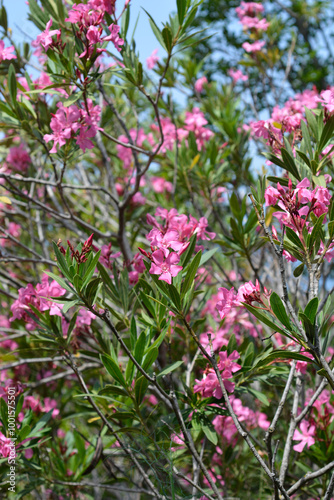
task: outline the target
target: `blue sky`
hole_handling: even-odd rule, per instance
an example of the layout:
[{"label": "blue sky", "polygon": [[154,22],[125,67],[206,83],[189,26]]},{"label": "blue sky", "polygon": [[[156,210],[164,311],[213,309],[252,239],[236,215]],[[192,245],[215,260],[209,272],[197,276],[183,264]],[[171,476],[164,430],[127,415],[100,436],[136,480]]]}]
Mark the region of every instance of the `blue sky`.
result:
[{"label": "blue sky", "polygon": [[[142,9],[146,9],[152,16],[158,25],[161,26],[161,23],[168,20],[169,13],[176,10],[176,0],[131,0],[131,25],[133,26],[139,12],[140,15],[135,38],[142,62],[150,55],[155,48],[159,48],[158,55],[163,56],[163,50],[159,45],[153,34],[148,21],[147,15]],[[34,39],[39,32],[27,19],[28,7],[25,0],[4,0],[4,4],[6,8],[8,16],[8,25],[12,28],[15,40],[19,42],[23,41],[29,37]],[[118,0],[117,5],[123,6],[123,0]]]}]

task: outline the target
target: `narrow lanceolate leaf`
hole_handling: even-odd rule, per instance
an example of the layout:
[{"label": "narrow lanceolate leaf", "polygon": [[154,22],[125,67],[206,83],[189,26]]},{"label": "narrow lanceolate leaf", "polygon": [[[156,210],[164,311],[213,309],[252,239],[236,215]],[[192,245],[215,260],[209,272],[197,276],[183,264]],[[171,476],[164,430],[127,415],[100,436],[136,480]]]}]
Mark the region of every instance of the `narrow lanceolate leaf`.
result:
[{"label": "narrow lanceolate leaf", "polygon": [[291,324],[288,316],[286,312],[285,307],[281,299],[276,292],[273,292],[270,297],[270,301],[271,307],[274,313],[277,318],[284,326],[290,330],[291,330]]},{"label": "narrow lanceolate leaf", "polygon": [[140,376],[139,376],[135,383],[135,395],[137,404],[141,403],[147,390],[149,383],[149,381],[142,375]]},{"label": "narrow lanceolate leaf", "polygon": [[178,361],[174,363],[160,372],[157,376],[157,378],[160,378],[175,370],[184,363],[182,362],[184,361]]},{"label": "narrow lanceolate leaf", "polygon": [[291,228],[287,227],[286,228],[286,234],[290,241],[296,245],[298,247],[303,250],[304,250],[304,248],[301,242],[299,237]]},{"label": "narrow lanceolate leaf", "polygon": [[103,354],[101,356],[101,360],[104,366],[113,379],[118,382],[122,387],[127,388],[127,385],[123,375],[118,365],[109,355]]},{"label": "narrow lanceolate leaf", "polygon": [[177,0],[177,9],[179,24],[182,25],[185,16],[187,5],[187,0]]},{"label": "narrow lanceolate leaf", "polygon": [[315,320],[318,308],[319,303],[319,299],[316,297],[315,297],[308,303],[304,311],[304,313],[310,321],[313,324]]},{"label": "narrow lanceolate leaf", "polygon": [[312,361],[311,359],[299,353],[291,351],[281,350],[273,350],[269,355],[264,358],[263,358],[256,364],[254,368],[259,368],[260,366],[264,366],[276,360],[277,359],[292,359],[306,362],[311,363]]},{"label": "narrow lanceolate leaf", "polygon": [[324,213],[322,216],[320,216],[314,225],[312,232],[309,239],[308,244],[309,247],[312,251],[313,246],[320,237],[322,232],[323,222],[325,215]]},{"label": "narrow lanceolate leaf", "polygon": [[332,116],[327,122],[322,132],[318,146],[318,152],[321,153],[331,139],[332,139],[334,131],[334,116]]},{"label": "narrow lanceolate leaf", "polygon": [[201,251],[199,251],[194,258],[189,267],[182,288],[181,295],[182,299],[184,296],[190,288],[195,278],[201,259]]},{"label": "narrow lanceolate leaf", "polygon": [[281,151],[282,157],[284,164],[284,168],[289,172],[297,179],[301,182],[301,178],[296,165],[293,157],[288,153],[286,149],[282,148]]},{"label": "narrow lanceolate leaf", "polygon": [[142,331],[136,343],[134,351],[134,357],[139,364],[141,364],[143,356],[145,351],[146,341],[146,336],[145,331]]},{"label": "narrow lanceolate leaf", "polygon": [[263,323],[271,328],[274,332],[278,332],[285,336],[286,336],[292,340],[296,340],[287,332],[288,331],[283,329],[275,323],[263,312],[257,308],[244,303],[244,307]]},{"label": "narrow lanceolate leaf", "polygon": [[303,264],[305,263],[302,263],[296,267],[293,272],[294,277],[299,278],[297,277],[301,276],[304,270],[305,265]]},{"label": "narrow lanceolate leaf", "polygon": [[15,69],[13,64],[10,64],[10,66],[8,72],[8,87],[12,103],[15,107],[16,104],[17,88],[16,76]]}]

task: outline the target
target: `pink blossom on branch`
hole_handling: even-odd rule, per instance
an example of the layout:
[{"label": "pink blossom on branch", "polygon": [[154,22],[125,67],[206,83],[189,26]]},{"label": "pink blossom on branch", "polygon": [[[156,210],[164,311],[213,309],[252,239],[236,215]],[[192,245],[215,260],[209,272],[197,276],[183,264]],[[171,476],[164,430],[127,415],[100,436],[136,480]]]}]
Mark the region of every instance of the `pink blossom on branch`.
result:
[{"label": "pink blossom on branch", "polygon": [[14,46],[10,46],[6,48],[5,49],[5,44],[3,40],[0,40],[0,62],[4,61],[5,60],[10,60],[15,59],[18,57],[16,55],[12,53],[15,49]]},{"label": "pink blossom on branch", "polygon": [[6,158],[6,162],[14,169],[20,171],[26,171],[31,161],[30,155],[28,153],[24,148],[25,147],[21,144],[18,146],[11,147],[8,154]]},{"label": "pink blossom on branch", "polygon": [[300,425],[301,432],[296,429],[293,436],[293,441],[300,441],[299,444],[293,445],[293,449],[298,452],[302,452],[305,446],[308,448],[314,444],[315,444],[315,425],[312,425],[303,420]]},{"label": "pink blossom on branch", "polygon": [[39,35],[37,37],[35,43],[43,46],[46,52],[49,48],[51,44],[52,45],[53,41],[52,37],[56,35],[58,36],[59,35],[60,37],[61,31],[58,29],[49,31],[53,23],[52,19],[50,19],[46,25],[46,29]]},{"label": "pink blossom on branch", "polygon": [[[242,366],[234,362],[240,357],[239,352],[233,351],[228,357],[227,350],[219,353],[220,362],[217,364],[222,377],[224,385],[227,391],[231,393],[234,391],[235,383],[228,379],[233,378],[233,373],[240,370]],[[219,381],[213,369],[209,367],[204,374],[202,381],[195,379],[194,392],[198,392],[202,394],[203,397],[210,397],[212,396],[218,399],[221,399],[223,395]]]},{"label": "pink blossom on branch", "polygon": [[182,270],[182,266],[177,265],[179,262],[180,258],[178,254],[174,252],[170,253],[166,259],[164,258],[164,254],[161,250],[157,250],[152,253],[152,262],[151,267],[149,271],[152,274],[160,275],[158,279],[162,280],[171,285],[172,281],[172,277],[175,277]]},{"label": "pink blossom on branch", "polygon": [[196,92],[201,93],[203,92],[204,87],[208,82],[207,78],[204,76],[196,80],[195,85],[194,83],[194,88]]},{"label": "pink blossom on branch", "polygon": [[228,73],[231,78],[232,78],[234,83],[236,83],[239,81],[246,81],[248,80],[248,76],[243,74],[242,71],[237,69],[238,70],[229,69]]},{"label": "pink blossom on branch", "polygon": [[251,53],[260,52],[266,43],[265,41],[257,41],[253,43],[245,42],[242,45],[242,46],[246,52]]},{"label": "pink blossom on branch", "polygon": [[154,49],[151,55],[146,59],[146,63],[147,67],[149,70],[154,68],[159,60],[159,59],[158,55],[157,57],[158,49]]}]

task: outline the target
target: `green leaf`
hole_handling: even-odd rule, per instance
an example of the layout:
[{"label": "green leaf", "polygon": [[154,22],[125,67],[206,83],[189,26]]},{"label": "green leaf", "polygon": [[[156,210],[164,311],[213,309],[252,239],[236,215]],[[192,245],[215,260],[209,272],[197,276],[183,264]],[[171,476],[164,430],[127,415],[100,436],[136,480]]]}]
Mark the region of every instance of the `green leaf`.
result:
[{"label": "green leaf", "polygon": [[50,411],[43,415],[33,428],[28,436],[28,437],[32,437],[39,433],[40,430],[47,424],[51,417],[53,412],[53,410],[50,410]]},{"label": "green leaf", "polygon": [[68,284],[63,278],[61,278],[53,273],[52,272],[44,271],[45,275],[46,274],[57,282],[61,287],[65,288],[68,292],[76,294],[74,293],[76,293],[75,289]]},{"label": "green leaf", "polygon": [[182,308],[181,303],[181,298],[179,293],[175,287],[174,285],[169,285],[168,288],[168,295],[172,301],[178,311],[181,311]]},{"label": "green leaf", "polygon": [[296,278],[300,276],[303,273],[305,265],[303,264],[305,263],[302,263],[296,267],[293,272],[293,274]]},{"label": "green leaf", "polygon": [[99,391],[99,394],[106,396],[111,395],[124,396],[128,396],[128,393],[122,388],[118,386],[110,384],[107,385]]},{"label": "green leaf", "polygon": [[172,52],[173,44],[173,39],[171,30],[169,26],[165,26],[162,31],[162,35],[166,49],[169,54]]},{"label": "green leaf", "polygon": [[303,140],[305,144],[306,149],[311,159],[313,158],[313,148],[312,150],[311,140],[308,128],[304,120],[301,120],[301,128],[302,132]]},{"label": "green leaf", "polygon": [[229,356],[233,351],[237,350],[238,345],[236,339],[235,334],[232,334],[229,340],[227,347],[227,352]]},{"label": "green leaf", "polygon": [[301,361],[305,361],[309,363],[313,362],[312,361],[311,359],[299,353],[291,351],[279,350],[273,350],[269,355],[264,358],[260,359],[258,363],[254,366],[257,368],[268,364],[276,360],[277,359],[292,359]]},{"label": "green leaf", "polygon": [[64,276],[71,281],[73,279],[73,275],[71,274],[64,256],[60,251],[56,243],[52,241],[54,251],[56,256],[58,266]]},{"label": "green leaf", "polygon": [[304,311],[304,313],[310,321],[313,325],[317,314],[319,302],[319,298],[315,297],[308,303]]},{"label": "green leaf", "polygon": [[276,292],[272,292],[271,296],[270,297],[270,301],[271,307],[275,315],[280,322],[287,328],[291,331],[291,324],[288,316],[286,312],[285,307],[281,299]]},{"label": "green leaf", "polygon": [[309,245],[310,250],[312,250],[314,245],[321,236],[323,226],[323,222],[325,215],[326,214],[324,214],[319,217],[314,225],[313,229],[308,242],[308,247]]},{"label": "green leaf", "polygon": [[318,140],[318,128],[316,119],[313,112],[310,109],[306,108],[305,109],[305,113],[308,124],[316,140]]},{"label": "green leaf", "polygon": [[141,364],[143,356],[145,351],[146,343],[146,336],[145,331],[142,331],[136,343],[134,351],[134,357],[139,364]]},{"label": "green leaf", "polygon": [[136,380],[135,385],[135,396],[137,404],[141,404],[142,401],[147,390],[149,383],[149,381],[143,376],[145,375],[142,375]]},{"label": "green leaf", "polygon": [[8,82],[8,86],[9,92],[11,99],[13,105],[16,106],[17,100],[17,86],[15,68],[13,64],[11,63],[9,67],[7,80]]},{"label": "green leaf", "polygon": [[168,50],[165,44],[163,36],[160,30],[156,24],[154,20],[150,14],[143,8],[143,9],[149,17],[149,22],[151,26],[153,32],[156,38],[162,47],[166,50]]},{"label": "green leaf", "polygon": [[287,227],[284,229],[286,230],[286,234],[290,241],[296,245],[298,247],[303,250],[304,250],[304,248],[301,242],[299,237],[291,228]]},{"label": "green leaf", "polygon": [[75,306],[79,301],[76,298],[75,300],[69,301],[65,303],[62,309],[62,311],[65,315],[67,313],[70,308]]},{"label": "green leaf", "polygon": [[201,260],[202,253],[200,250],[195,256],[193,260],[189,266],[188,267],[187,274],[186,274],[184,282],[182,286],[181,294],[181,298],[185,297],[184,296],[191,287],[192,284],[194,280]]},{"label": "green leaf", "polygon": [[250,387],[248,387],[247,390],[252,394],[261,402],[266,406],[270,406],[270,403],[266,395],[265,394]]},{"label": "green leaf", "polygon": [[167,367],[158,374],[156,378],[158,378],[157,379],[162,377],[173,371],[174,371],[184,363],[183,361],[176,361],[171,365],[168,367]]},{"label": "green leaf", "polygon": [[309,169],[310,168],[312,170],[311,162],[307,156],[306,154],[301,151],[297,149],[296,148],[296,152],[301,159],[305,162]]},{"label": "green leaf", "polygon": [[187,0],[177,0],[177,8],[178,18],[180,26],[182,25],[185,15],[187,7]]},{"label": "green leaf", "polygon": [[93,275],[97,266],[97,261],[98,263],[101,254],[101,250],[99,250],[93,258],[90,264],[89,265],[88,269],[86,269],[85,274],[83,277],[84,281],[82,285],[82,289],[86,286]]},{"label": "green leaf", "polygon": [[301,182],[301,177],[299,173],[293,157],[291,156],[285,148],[282,148],[281,151],[282,157],[284,164],[284,168],[289,172],[297,179]]},{"label": "green leaf", "polygon": [[133,316],[131,320],[130,331],[130,339],[131,349],[134,349],[137,339],[137,330],[135,317]]},{"label": "green leaf", "polygon": [[267,317],[269,316],[266,315],[258,309],[254,307],[244,303],[244,307],[263,323],[265,324],[274,330],[274,332],[278,332],[285,336],[286,336],[292,340],[296,340],[285,330],[284,330]]},{"label": "green leaf", "polygon": [[219,247],[216,247],[212,249],[207,251],[202,255],[201,260],[199,266],[200,267],[202,267],[205,263],[211,259],[213,255],[217,252],[218,248]]},{"label": "green leaf", "polygon": [[334,130],[334,116],[331,116],[327,122],[322,132],[319,143],[317,149],[319,153],[321,153],[331,139],[332,139]]},{"label": "green leaf", "polygon": [[143,361],[142,366],[143,370],[147,371],[152,365],[156,360],[158,356],[159,352],[158,348],[156,347],[154,347],[148,351]]},{"label": "green leaf", "polygon": [[203,431],[208,440],[214,444],[216,446],[218,442],[218,437],[213,425],[212,424],[207,418],[203,419],[203,417],[200,422],[201,426],[201,428]]},{"label": "green leaf", "polygon": [[197,235],[195,234],[191,237],[190,242],[190,243],[185,253],[181,255],[180,265],[181,265],[185,268],[190,260],[192,256],[196,245],[197,239]]},{"label": "green leaf", "polygon": [[126,389],[127,389],[127,385],[123,375],[117,363],[110,356],[106,354],[102,354],[101,356],[101,360],[104,366],[108,372],[116,381],[120,383],[120,385]]}]

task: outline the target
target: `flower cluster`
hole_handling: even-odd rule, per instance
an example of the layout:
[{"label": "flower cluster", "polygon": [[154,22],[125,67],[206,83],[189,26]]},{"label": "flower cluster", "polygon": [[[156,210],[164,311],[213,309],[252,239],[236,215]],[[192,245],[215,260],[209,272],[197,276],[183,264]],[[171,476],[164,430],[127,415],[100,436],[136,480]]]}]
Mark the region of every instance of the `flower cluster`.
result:
[{"label": "flower cluster", "polygon": [[[319,101],[326,109],[326,100],[321,100],[315,88],[311,90],[307,90],[292,97],[285,103],[283,107],[276,105],[273,109],[272,115],[269,119],[256,121],[250,123],[251,132],[257,137],[261,137],[267,141],[266,144],[272,148],[274,152],[279,154],[283,144],[283,138],[285,133],[294,133],[294,141],[302,137],[301,130],[301,121],[305,119],[305,107],[309,109],[317,109]],[[325,95],[322,91],[321,96]],[[295,147],[293,142],[292,147]]]},{"label": "flower cluster", "polygon": [[139,250],[152,261],[150,273],[160,275],[159,279],[171,284],[172,280],[182,269],[178,264],[180,260],[180,255],[188,248],[190,239],[195,233],[197,236],[197,240],[209,240],[215,238],[215,233],[207,231],[208,221],[203,217],[198,221],[192,216],[188,217],[178,213],[176,209],[167,210],[159,207],[156,211],[155,216],[164,219],[164,224],[159,223],[154,217],[149,214],[147,216],[147,222],[154,227],[146,237],[150,241],[152,254],[140,249]]},{"label": "flower cluster", "polygon": [[[252,40],[256,37],[260,36],[262,32],[267,30],[270,23],[264,18],[260,18],[259,15],[263,13],[264,9],[263,5],[259,3],[253,2],[246,2],[242,1],[239,7],[235,9],[239,19],[245,31],[250,30]],[[264,46],[266,42],[265,41],[256,39],[253,43],[245,42],[241,45],[247,53],[255,53],[261,51]]]},{"label": "flower cluster", "polygon": [[[176,127],[169,117],[159,119],[163,134],[164,140],[159,152],[165,153],[168,150],[173,150],[176,141],[179,144],[188,137],[190,132],[194,133],[196,140],[198,150],[202,150],[206,142],[210,140],[214,134],[211,130],[205,127],[208,123],[204,116],[203,112],[197,108],[193,108],[192,112],[187,110],[183,127]],[[129,132],[134,144],[139,147],[143,146],[145,142],[152,146],[157,146],[161,138],[155,139],[152,133],[146,134],[143,129],[131,129]],[[130,148],[117,144],[118,157],[122,160],[124,168],[129,169],[132,164],[132,152]],[[151,127],[152,132],[160,137],[160,127],[154,123]],[[118,137],[119,142],[129,144],[128,136],[122,135]],[[202,91],[206,78],[204,76],[197,88],[198,92]]]},{"label": "flower cluster", "polygon": [[87,148],[91,150],[94,146],[91,140],[101,128],[98,125],[101,113],[101,109],[98,105],[94,106],[92,100],[87,99],[87,109],[82,109],[74,104],[68,107],[64,107],[63,103],[59,102],[57,105],[58,109],[51,119],[50,126],[53,133],[44,135],[45,142],[54,141],[53,146],[49,153],[57,153],[57,145],[61,147],[66,144],[66,140],[73,138],[78,146],[85,152]]},{"label": "flower cluster", "polygon": [[[74,258],[78,264],[86,262],[88,253],[90,253],[92,245],[94,234],[91,234],[89,238],[85,241],[80,252],[77,250],[75,250],[73,246],[69,240],[67,240],[68,245],[71,251],[71,255],[72,259]],[[58,246],[63,254],[65,254],[65,250],[62,246]]]},{"label": "flower cluster", "polygon": [[61,311],[62,305],[52,301],[51,297],[58,297],[63,295],[67,292],[54,280],[49,283],[48,275],[44,274],[41,283],[37,284],[35,289],[31,283],[29,283],[26,288],[20,288],[18,291],[19,298],[12,303],[11,310],[13,315],[10,321],[14,321],[17,319],[23,319],[26,323],[26,330],[32,330],[35,328],[36,324],[28,313],[31,313],[30,305],[32,305],[41,312],[48,311],[50,315],[54,315],[61,316]]},{"label": "flower cluster", "polygon": [[152,69],[155,67],[159,60],[159,56],[157,56],[158,50],[159,49],[154,49],[152,53],[146,60],[146,64],[148,69]]},{"label": "flower cluster", "polygon": [[[40,44],[44,49],[46,53],[51,46],[54,47],[59,46],[60,42],[61,35],[61,31],[58,29],[54,30],[50,30],[51,27],[53,23],[52,19],[50,19],[46,25],[46,29],[41,33],[37,36],[36,40],[32,43],[32,46],[36,47]],[[57,40],[55,42],[53,39],[54,36],[57,36]]]},{"label": "flower cluster", "polygon": [[[243,405],[241,400],[233,395],[229,398],[233,409],[239,420],[247,429],[257,428],[259,427],[264,430],[269,429],[270,423],[265,414],[256,410],[255,411]],[[224,442],[231,445],[235,445],[239,435],[233,421],[232,417],[217,415],[212,422],[218,435],[222,436]]]},{"label": "flower cluster", "polygon": [[[233,373],[241,369],[241,365],[235,362],[236,360],[240,358],[240,354],[235,349],[228,357],[227,351],[223,351],[219,353],[219,359],[218,368],[221,373],[223,383],[227,391],[231,393],[234,391],[235,384],[230,380],[233,376]],[[194,391],[195,393],[199,392],[204,397],[214,397],[218,399],[221,399],[223,395],[221,387],[217,376],[213,369],[214,368],[207,368],[204,373],[204,376],[202,380],[195,380]]]},{"label": "flower cluster", "polygon": [[[295,190],[290,179],[288,187],[283,187],[277,182],[277,189],[271,186],[266,189],[265,194],[265,201],[268,206],[276,205],[282,210],[273,214],[278,219],[281,224],[286,226],[297,232],[301,236],[305,226],[310,229],[310,223],[307,222],[311,212],[317,217],[327,213],[331,198],[331,195],[326,187],[317,186],[312,190],[310,187],[310,181],[305,177],[301,182],[297,183]],[[327,175],[328,182],[332,179]]]},{"label": "flower cluster", "polygon": [[[219,288],[221,295],[221,299],[217,302],[216,307],[219,313],[221,319],[225,319],[226,315],[230,313],[231,309],[242,306],[244,302],[251,305],[253,301],[254,302],[263,303],[261,296],[260,287],[258,280],[257,279],[255,285],[250,281],[246,283],[240,287],[236,295],[233,287],[229,290],[223,287]],[[265,288],[264,292],[267,297],[269,293]]]},{"label": "flower cluster", "polygon": [[203,92],[204,87],[208,82],[207,78],[204,76],[196,80],[195,85],[194,83],[194,88],[196,92],[200,94],[201,93]]},{"label": "flower cluster", "polygon": [[259,18],[258,15],[264,13],[264,8],[262,4],[253,2],[246,2],[242,1],[239,7],[235,9],[239,19],[245,30],[246,29],[260,31],[266,31],[269,26],[269,22],[264,18]]},{"label": "flower cluster", "polygon": [[115,46],[116,50],[120,52],[124,42],[119,35],[120,27],[116,24],[112,24],[108,27],[110,34],[106,36],[102,36],[105,11],[109,14],[113,13],[115,8],[115,2],[99,1],[95,0],[91,0],[86,4],[78,3],[69,12],[69,17],[65,21],[78,26],[76,33],[77,37],[81,40],[84,46],[84,50],[78,57],[90,59],[92,55],[100,54],[106,50],[99,45],[109,41]]},{"label": "flower cluster", "polygon": [[231,78],[232,78],[233,82],[233,83],[237,83],[239,81],[246,81],[248,80],[248,76],[243,74],[241,70],[237,70],[229,69],[228,73]]},{"label": "flower cluster", "polygon": [[5,60],[9,60],[16,59],[17,57],[14,53],[13,55],[14,49],[15,51],[14,46],[10,46],[6,48],[5,49],[5,44],[3,40],[0,40],[0,62],[4,61]]},{"label": "flower cluster", "polygon": [[31,162],[31,157],[22,144],[18,145],[20,146],[15,146],[10,149],[8,154],[6,158],[6,161],[11,169],[24,172],[28,169],[28,167]]}]

